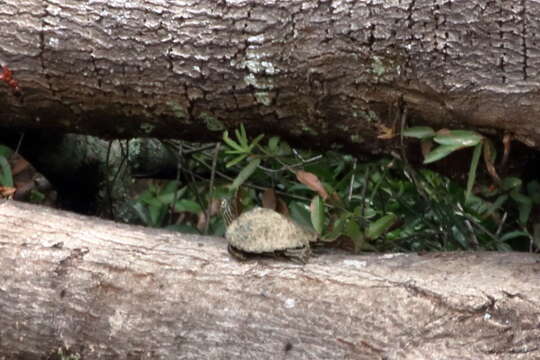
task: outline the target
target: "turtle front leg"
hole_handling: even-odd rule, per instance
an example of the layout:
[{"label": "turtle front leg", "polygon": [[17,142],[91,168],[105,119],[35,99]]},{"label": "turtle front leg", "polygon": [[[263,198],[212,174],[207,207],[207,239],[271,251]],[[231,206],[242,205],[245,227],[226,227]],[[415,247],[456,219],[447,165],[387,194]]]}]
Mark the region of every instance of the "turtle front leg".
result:
[{"label": "turtle front leg", "polygon": [[227,249],[230,255],[238,261],[246,261],[247,259],[247,257],[244,252],[241,251],[237,249],[229,244]]},{"label": "turtle front leg", "polygon": [[289,249],[285,250],[283,254],[292,261],[301,264],[306,264],[308,260],[311,255],[311,250],[309,246],[304,246],[304,247]]}]

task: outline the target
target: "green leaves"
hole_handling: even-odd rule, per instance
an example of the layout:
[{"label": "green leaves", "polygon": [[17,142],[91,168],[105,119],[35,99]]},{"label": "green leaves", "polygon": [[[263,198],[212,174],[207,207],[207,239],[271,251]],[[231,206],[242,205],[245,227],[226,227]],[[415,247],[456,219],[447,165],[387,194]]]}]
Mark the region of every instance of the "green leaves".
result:
[{"label": "green leaves", "polygon": [[[254,157],[253,152],[254,149],[264,137],[262,134],[258,136],[251,142],[249,140],[244,125],[242,124],[239,129],[235,130],[236,141],[232,139],[228,136],[228,131],[225,131],[223,135],[223,140],[228,147],[228,149],[224,152],[229,155],[239,155],[227,162],[226,167],[229,168],[252,156],[252,158],[245,167],[243,167],[229,187],[232,191],[238,189],[258,168],[261,162],[260,157]],[[269,147],[274,149],[277,148],[279,141],[279,137],[272,137],[269,141]]]},{"label": "green leaves", "polygon": [[273,137],[271,137],[268,142],[268,148],[271,153],[277,153],[279,149],[279,141],[280,141],[279,137],[275,136]]},{"label": "green leaves", "polygon": [[476,132],[467,130],[454,130],[442,129],[436,132],[430,127],[421,126],[419,127],[412,127],[404,130],[402,136],[416,138],[424,140],[431,140],[440,145],[425,155],[424,164],[428,164],[442,159],[452,153],[460,149],[479,145],[484,141],[484,137]]},{"label": "green leaves", "polygon": [[12,173],[10,165],[7,159],[9,158],[12,153],[11,149],[3,145],[0,145],[0,186],[13,187],[14,185]]},{"label": "green leaves", "polygon": [[313,199],[310,207],[311,223],[316,232],[320,235],[323,233],[325,221],[325,210],[323,201],[321,197],[317,195]]},{"label": "green leaves", "polygon": [[174,206],[175,211],[180,212],[189,212],[195,214],[199,214],[202,210],[200,204],[192,200],[188,199],[182,199],[178,201],[177,201]]},{"label": "green leaves", "polygon": [[404,130],[403,135],[403,136],[408,137],[410,137],[420,139],[431,138],[435,136],[435,132],[432,128],[424,126],[420,126],[418,127],[411,127]]},{"label": "green leaves", "polygon": [[434,141],[439,144],[448,146],[469,147],[478,145],[483,139],[483,136],[473,131],[463,130],[445,130],[447,131],[440,130],[434,138]]},{"label": "green leaves", "polygon": [[5,156],[0,156],[0,186],[10,187],[14,186],[11,168]]},{"label": "green leaves", "polygon": [[[422,139],[422,149],[428,149],[424,155],[424,164],[429,164],[440,160],[458,150],[469,147],[475,147],[468,174],[467,185],[465,192],[465,203],[470,201],[476,178],[479,160],[483,150],[485,166],[490,176],[497,183],[501,183],[494,165],[496,154],[493,143],[488,139],[474,131],[464,130],[454,130],[442,129],[436,132],[432,129],[428,127],[414,127],[405,130],[402,135]],[[432,149],[433,142],[440,145]]]},{"label": "green leaves", "polygon": [[132,203],[132,207],[135,211],[141,220],[146,226],[155,227],[164,227],[169,212],[185,212],[197,215],[202,212],[202,208],[200,204],[193,200],[185,198],[187,187],[178,188],[180,184],[176,181],[170,181],[162,186],[152,184]]},{"label": "green leaves", "polygon": [[472,192],[472,189],[474,185],[476,177],[476,173],[479,161],[482,151],[482,144],[480,143],[478,144],[477,144],[473,153],[473,156],[471,164],[469,170],[467,185],[465,195],[465,203],[467,203],[468,202]]},{"label": "green leaves", "polygon": [[229,149],[225,151],[226,154],[235,155],[239,155],[233,159],[226,164],[226,167],[230,167],[238,163],[246,158],[251,154],[254,147],[263,139],[264,135],[260,135],[255,138],[253,142],[249,143],[245,129],[242,123],[240,129],[235,129],[236,141],[235,141],[228,136],[228,131],[225,131],[223,135],[223,140]]},{"label": "green leaves", "polygon": [[234,181],[230,186],[231,189],[234,190],[239,188],[255,171],[260,164],[261,160],[260,158],[254,158],[243,168],[237,176]]},{"label": "green leaves", "polygon": [[[466,186],[461,186],[431,171],[415,169],[405,161],[385,159],[364,164],[353,156],[330,151],[322,155],[305,150],[293,149],[279,137],[273,135],[264,140],[262,135],[249,138],[243,125],[236,130],[223,133],[223,146],[220,152],[198,154],[207,164],[213,161],[214,187],[206,192],[204,180],[208,173],[198,176],[204,181],[182,186],[174,182],[155,187],[138,199],[137,210],[148,224],[162,224],[167,221],[183,231],[200,230],[205,221],[212,221],[212,232],[224,231],[225,222],[206,219],[222,199],[235,194],[239,208],[244,211],[258,205],[272,208],[304,226],[315,229],[322,243],[335,242],[334,246],[351,251],[415,251],[471,249],[502,250],[511,249],[516,242],[531,241],[540,244],[540,224],[536,224],[534,237],[528,233],[533,206],[540,203],[540,182],[531,182],[525,187],[519,178],[504,178],[499,180],[495,169],[497,145],[473,130],[434,130],[428,127],[417,127],[404,130],[403,135],[421,140],[425,163],[435,162],[460,149],[471,148],[471,158]],[[481,158],[487,171],[498,187],[486,193],[475,192]],[[171,221],[180,218],[183,222]]]},{"label": "green leaves", "polygon": [[447,156],[453,152],[463,148],[480,145],[483,141],[483,137],[475,132],[464,130],[446,130],[444,129],[437,132],[437,135],[433,137],[433,141],[441,145],[434,149],[425,157],[424,164],[428,164],[439,160]]},{"label": "green leaves", "polygon": [[436,148],[426,155],[423,163],[425,164],[429,164],[442,159],[455,151],[460,149],[462,147],[459,145],[443,145],[436,147]]},{"label": "green leaves", "polygon": [[395,214],[386,214],[377,220],[370,223],[366,231],[366,235],[368,239],[375,239],[379,237],[388,231],[396,222],[398,218]]}]

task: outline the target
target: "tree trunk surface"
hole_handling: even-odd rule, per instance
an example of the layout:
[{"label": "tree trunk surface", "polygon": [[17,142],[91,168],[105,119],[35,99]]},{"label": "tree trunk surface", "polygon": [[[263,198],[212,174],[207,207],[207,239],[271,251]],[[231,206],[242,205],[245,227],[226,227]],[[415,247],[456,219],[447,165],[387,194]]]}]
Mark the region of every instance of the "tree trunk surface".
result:
[{"label": "tree trunk surface", "polygon": [[508,0],[495,2],[486,0],[470,1],[415,0],[383,1],[240,0],[236,1],[194,1],[134,0],[128,2],[103,0],[89,1],[2,0],[0,8],[0,62],[12,69],[22,95],[2,82],[0,94],[2,126],[23,127],[44,127],[111,137],[149,136],[206,139],[218,137],[224,129],[243,123],[253,132],[276,133],[317,144],[339,144],[371,152],[380,151],[391,143],[378,137],[394,126],[394,114],[407,105],[412,123],[452,128],[465,127],[496,135],[506,132],[530,146],[540,147],[540,92],[540,53],[537,35],[540,31],[540,3],[535,1]]},{"label": "tree trunk surface", "polygon": [[224,239],[192,236],[125,225],[10,201],[2,201],[0,208],[0,359],[43,359],[61,352],[85,359],[496,359],[540,359],[540,287],[538,283],[540,263],[537,255],[513,253],[465,253],[361,255],[320,253],[303,266],[271,259],[261,259],[240,263],[229,258]]}]

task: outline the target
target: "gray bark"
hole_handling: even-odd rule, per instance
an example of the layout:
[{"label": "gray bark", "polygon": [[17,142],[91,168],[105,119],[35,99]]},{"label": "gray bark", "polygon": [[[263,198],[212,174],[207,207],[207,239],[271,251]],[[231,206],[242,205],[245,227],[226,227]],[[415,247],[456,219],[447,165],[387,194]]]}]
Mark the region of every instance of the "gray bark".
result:
[{"label": "gray bark", "polygon": [[388,141],[377,139],[381,124],[391,128],[395,103],[407,104],[414,124],[427,123],[437,127],[468,127],[494,134],[508,132],[530,146],[540,146],[540,103],[537,89],[540,84],[538,43],[540,2],[524,0],[489,1],[485,0],[320,1],[302,0],[274,1],[252,0],[228,1],[114,1],[2,0],[0,8],[0,61],[14,70],[23,96],[17,97],[4,85],[0,94],[2,126],[47,127],[112,137],[128,137],[140,135],[204,139],[219,136],[223,127],[234,127],[243,122],[255,132],[273,132],[326,144],[337,143],[372,152],[388,145]]},{"label": "gray bark", "polygon": [[540,355],[540,288],[537,280],[540,267],[537,255],[512,253],[412,254],[365,255],[321,254],[304,266],[269,259],[238,263],[227,255],[224,239],[196,237],[123,225],[14,202],[2,201],[0,208],[0,359],[42,359],[61,350],[85,359],[456,359],[538,359]]}]

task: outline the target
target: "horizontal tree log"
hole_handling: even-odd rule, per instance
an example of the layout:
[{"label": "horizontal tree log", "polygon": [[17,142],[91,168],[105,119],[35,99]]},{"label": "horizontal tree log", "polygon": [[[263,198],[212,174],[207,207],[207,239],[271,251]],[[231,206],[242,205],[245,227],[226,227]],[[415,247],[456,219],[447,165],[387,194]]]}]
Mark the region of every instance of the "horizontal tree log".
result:
[{"label": "horizontal tree log", "polygon": [[0,62],[13,70],[20,92],[3,83],[0,93],[2,126],[55,128],[68,131],[112,137],[154,136],[191,138],[199,140],[219,137],[223,129],[246,123],[254,133],[272,132],[320,144],[337,143],[369,152],[387,150],[388,141],[377,138],[394,125],[394,113],[406,104],[413,124],[430,124],[436,127],[467,127],[498,135],[506,131],[530,146],[540,147],[539,56],[537,35],[540,31],[540,2],[512,0],[495,2],[486,0],[468,1],[413,0],[391,1],[328,1],[294,0],[277,2],[261,0],[180,2],[135,0],[126,4],[107,0],[85,1],[4,0],[0,12]]},{"label": "horizontal tree log", "polygon": [[358,256],[321,250],[306,266],[268,259],[239,263],[228,257],[224,239],[193,236],[123,225],[50,209],[3,200],[0,208],[0,359],[43,359],[60,349],[85,359],[462,359],[540,359],[540,286],[538,280],[540,263],[538,255],[511,253],[371,254]]}]

